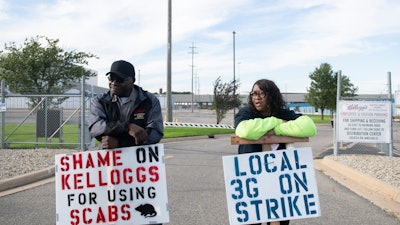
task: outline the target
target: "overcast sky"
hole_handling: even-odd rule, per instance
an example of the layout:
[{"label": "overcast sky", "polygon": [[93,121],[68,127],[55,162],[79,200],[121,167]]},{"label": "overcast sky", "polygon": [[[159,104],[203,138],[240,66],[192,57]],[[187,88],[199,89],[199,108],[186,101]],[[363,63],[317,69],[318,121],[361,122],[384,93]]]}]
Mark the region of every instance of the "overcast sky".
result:
[{"label": "overcast sky", "polygon": [[[335,71],[341,70],[359,90],[359,94],[376,94],[387,93],[387,73],[391,72],[393,92],[400,89],[400,1],[396,0],[220,0],[172,0],[172,91],[192,91],[192,46],[194,46],[194,92],[201,94],[213,94],[213,84],[219,75],[224,83],[233,80],[234,66],[236,79],[241,83],[240,92],[244,94],[250,91],[253,83],[260,78],[266,78],[275,81],[282,92],[306,92],[310,84],[309,74],[323,63],[329,63]],[[161,88],[166,91],[167,69],[167,44],[168,0],[115,0],[0,0],[0,41],[2,50],[5,43],[14,42],[18,45],[22,45],[25,39],[40,35],[59,40],[61,48],[92,53],[100,57],[90,61],[89,68],[98,72],[98,86],[108,87],[108,83],[105,74],[114,60],[124,59],[134,64],[137,74],[137,83],[152,92],[156,92]],[[233,59],[235,51],[235,64]]]}]

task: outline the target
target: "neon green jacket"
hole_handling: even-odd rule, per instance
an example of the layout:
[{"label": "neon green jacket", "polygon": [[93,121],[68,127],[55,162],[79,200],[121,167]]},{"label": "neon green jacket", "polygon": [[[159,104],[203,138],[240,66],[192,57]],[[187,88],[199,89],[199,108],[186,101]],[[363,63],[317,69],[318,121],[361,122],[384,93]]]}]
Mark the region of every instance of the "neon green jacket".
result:
[{"label": "neon green jacket", "polygon": [[302,115],[296,119],[285,122],[281,119],[272,116],[264,119],[260,118],[251,119],[242,121],[238,124],[236,128],[235,133],[238,137],[247,139],[252,140],[256,140],[272,129],[276,135],[284,136],[301,137],[313,137],[316,133],[316,126],[311,118],[305,115]]}]

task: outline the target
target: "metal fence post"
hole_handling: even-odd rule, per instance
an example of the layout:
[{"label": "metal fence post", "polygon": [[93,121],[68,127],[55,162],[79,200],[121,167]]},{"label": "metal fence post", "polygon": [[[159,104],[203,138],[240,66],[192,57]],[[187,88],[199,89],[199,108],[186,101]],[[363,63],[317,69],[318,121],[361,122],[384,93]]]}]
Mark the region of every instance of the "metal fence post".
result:
[{"label": "metal fence post", "polygon": [[390,111],[390,141],[388,144],[388,151],[389,157],[393,157],[393,104],[392,106],[393,102],[391,84],[391,72],[389,72],[387,73],[388,87],[388,96],[390,103],[391,108]]},{"label": "metal fence post", "polygon": [[85,99],[85,81],[86,77],[84,76],[82,77],[81,90],[81,119],[80,124],[81,122],[80,133],[81,137],[80,138],[80,149],[84,151],[85,149],[86,151],[85,142],[85,130],[86,126],[85,119],[85,112],[86,108]]},{"label": "metal fence post", "polygon": [[[1,118],[2,116],[1,123],[1,145],[2,149],[5,149],[5,131],[5,111],[1,112]],[[3,80],[1,80],[1,103],[4,104],[5,104],[5,81]]]},{"label": "metal fence post", "polygon": [[338,137],[338,126],[340,117],[337,113],[339,109],[338,106],[339,106],[339,102],[341,99],[341,70],[339,70],[337,74],[337,87],[336,106],[336,117],[334,117],[334,138],[334,156],[337,156],[338,154],[338,144],[339,142],[337,141]]}]

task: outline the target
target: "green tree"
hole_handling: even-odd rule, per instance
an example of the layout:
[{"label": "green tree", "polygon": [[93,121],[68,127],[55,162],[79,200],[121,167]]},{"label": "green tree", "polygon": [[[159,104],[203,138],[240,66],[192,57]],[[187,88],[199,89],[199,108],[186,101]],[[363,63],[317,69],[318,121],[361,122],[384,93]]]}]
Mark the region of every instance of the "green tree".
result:
[{"label": "green tree", "polygon": [[227,83],[223,83],[220,76],[215,80],[214,87],[214,98],[213,103],[211,108],[216,111],[216,115],[217,123],[218,125],[226,115],[227,111],[231,110],[231,109],[239,107],[241,105],[241,101],[236,91],[239,87],[239,83],[236,79],[236,82],[232,81]]},{"label": "green tree", "polygon": [[[316,68],[309,76],[311,80],[310,88],[307,89],[308,92],[305,96],[306,101],[312,106],[316,109],[321,109],[321,119],[324,120],[324,110],[327,109],[334,111],[336,110],[337,83],[338,76],[337,72],[333,72],[331,65],[327,63],[322,63],[319,68]],[[342,87],[341,96],[346,97],[356,96],[357,87],[352,84],[347,76],[342,75]]]},{"label": "green tree", "polygon": [[[37,36],[26,40],[22,46],[18,46],[13,42],[6,44],[4,49],[0,51],[0,78],[4,79],[10,91],[15,93],[24,94],[61,94],[70,89],[84,76],[88,77],[95,76],[96,73],[83,67],[88,64],[88,59],[97,57],[90,53],[71,51],[66,51],[58,46],[59,39],[52,39],[42,36]],[[31,105],[37,103],[38,99],[30,98]]]}]

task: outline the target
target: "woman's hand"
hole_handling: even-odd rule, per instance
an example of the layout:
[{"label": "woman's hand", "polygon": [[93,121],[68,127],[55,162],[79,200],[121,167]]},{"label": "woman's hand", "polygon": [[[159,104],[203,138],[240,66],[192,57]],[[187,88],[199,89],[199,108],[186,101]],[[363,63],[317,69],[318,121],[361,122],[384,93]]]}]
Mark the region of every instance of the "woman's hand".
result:
[{"label": "woman's hand", "polygon": [[275,133],[273,129],[271,130],[270,130],[266,133],[264,134],[269,137],[270,136],[276,135],[275,134]]}]

